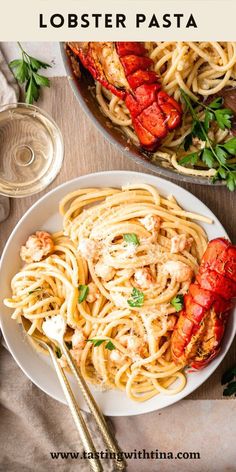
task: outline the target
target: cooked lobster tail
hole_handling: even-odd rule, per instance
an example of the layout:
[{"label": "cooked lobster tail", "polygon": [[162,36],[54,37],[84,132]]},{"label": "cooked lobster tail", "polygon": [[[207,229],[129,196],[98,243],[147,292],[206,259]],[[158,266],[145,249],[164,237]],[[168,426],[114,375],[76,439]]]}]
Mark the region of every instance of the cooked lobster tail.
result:
[{"label": "cooked lobster tail", "polygon": [[86,43],[69,43],[70,48],[78,55],[85,68],[89,70],[93,77],[118,97],[124,101],[130,112],[134,128],[139,139],[141,146],[147,150],[152,151],[156,150],[162,139],[171,131],[180,125],[182,117],[182,110],[180,104],[161,89],[158,76],[155,71],[151,70],[154,62],[147,56],[147,52],[143,44],[138,42],[118,42],[114,43],[110,42],[102,43],[90,42]]},{"label": "cooked lobster tail", "polygon": [[204,367],[216,356],[220,349],[223,336],[230,309],[232,305],[231,301],[236,295],[236,246],[234,246],[227,240],[223,238],[217,238],[209,243],[202,260],[200,266],[195,282],[190,285],[189,293],[184,298],[184,307],[180,314],[176,327],[172,335],[171,344],[172,356],[177,363],[182,363],[190,366],[196,369],[200,369]]}]

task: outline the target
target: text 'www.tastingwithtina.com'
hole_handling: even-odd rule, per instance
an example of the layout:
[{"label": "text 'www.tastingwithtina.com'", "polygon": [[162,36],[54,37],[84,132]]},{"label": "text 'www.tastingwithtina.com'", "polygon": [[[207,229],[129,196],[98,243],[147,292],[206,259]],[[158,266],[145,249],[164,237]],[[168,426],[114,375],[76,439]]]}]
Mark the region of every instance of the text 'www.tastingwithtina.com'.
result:
[{"label": "text 'www.tastingwithtina.com'", "polygon": [[51,459],[115,459],[118,461],[124,459],[134,459],[141,460],[145,459],[150,460],[184,460],[191,459],[196,460],[201,458],[199,452],[193,451],[179,451],[175,453],[170,451],[160,451],[157,449],[153,450],[149,450],[144,449],[140,450],[135,449],[132,451],[121,451],[116,454],[111,452],[107,450],[103,451],[89,452],[84,451],[80,452],[73,451],[69,452],[63,451],[54,452],[50,452]]}]

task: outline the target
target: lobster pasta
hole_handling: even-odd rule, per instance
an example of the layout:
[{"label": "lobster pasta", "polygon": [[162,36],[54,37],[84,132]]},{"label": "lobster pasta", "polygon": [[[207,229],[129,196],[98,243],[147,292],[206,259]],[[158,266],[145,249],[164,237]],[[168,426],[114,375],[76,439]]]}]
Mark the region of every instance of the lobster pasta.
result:
[{"label": "lobster pasta", "polygon": [[[181,89],[193,100],[199,97],[203,100],[218,93],[226,87],[236,87],[236,42],[146,42],[145,46],[149,56],[153,60],[155,72],[159,75],[162,88],[176,100],[180,101]],[[211,177],[215,176],[215,168],[208,168],[203,161],[192,167],[186,167],[179,163],[184,155],[183,143],[187,135],[192,131],[192,118],[190,114],[186,113],[181,126],[169,133],[162,141],[161,145],[152,156],[152,160],[157,160],[167,161],[179,172],[192,175]],[[103,112],[117,126],[121,126],[129,139],[139,146],[139,140],[134,130],[131,117],[125,103],[98,82],[96,82],[96,97]],[[212,128],[211,133],[211,140],[218,144],[224,143],[230,136],[229,129]],[[192,153],[199,151],[201,147],[201,141],[195,140],[190,149]],[[197,114],[199,120],[203,120],[204,114],[200,108]]]},{"label": "lobster pasta", "polygon": [[[66,319],[67,327],[65,339],[85,379],[101,388],[117,388],[125,391],[129,398],[138,401],[144,401],[161,392],[174,395],[185,387],[186,379],[182,364],[173,362],[170,346],[171,335],[178,317],[174,300],[176,296],[185,294],[198,269],[199,264],[207,245],[207,237],[199,222],[212,223],[209,219],[183,210],[172,196],[165,198],[160,195],[157,189],[148,185],[136,184],[121,189],[109,188],[95,188],[81,189],[65,196],[60,205],[60,211],[63,217],[63,232],[53,234],[49,245],[49,233],[39,232],[21,252],[27,263],[12,279],[12,296],[3,302],[14,311],[12,317],[19,321],[22,315],[32,323],[28,334],[33,334],[36,329],[42,332],[42,324],[45,319],[60,314]],[[34,255],[41,249],[38,241],[44,241],[44,258],[37,253],[38,261],[29,260],[30,249],[34,246]],[[59,362],[66,368],[66,362],[62,355]]]}]

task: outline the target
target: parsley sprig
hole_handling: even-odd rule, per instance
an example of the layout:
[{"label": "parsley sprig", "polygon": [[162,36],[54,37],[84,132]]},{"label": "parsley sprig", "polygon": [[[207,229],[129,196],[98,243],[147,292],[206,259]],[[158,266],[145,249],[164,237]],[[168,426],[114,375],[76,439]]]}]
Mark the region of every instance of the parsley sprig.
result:
[{"label": "parsley sprig", "polygon": [[171,302],[170,302],[173,307],[175,308],[176,312],[178,312],[182,310],[184,302],[184,298],[182,294],[178,294],[176,297],[172,298]]},{"label": "parsley sprig", "polygon": [[[236,164],[230,162],[232,156],[236,156],[236,138],[232,138],[223,144],[216,144],[209,136],[209,131],[211,125],[214,121],[221,130],[231,129],[232,125],[233,111],[227,108],[223,108],[223,98],[219,97],[215,98],[209,105],[202,103],[197,100],[192,100],[181,88],[181,95],[187,110],[191,113],[192,119],[192,128],[190,133],[185,138],[183,146],[186,152],[192,144],[195,137],[205,142],[205,147],[198,151],[186,155],[179,161],[180,165],[196,165],[200,160],[209,168],[214,168],[216,171],[212,179],[213,183],[217,180],[225,180],[229,190],[233,191],[236,187]],[[200,106],[204,111],[204,120],[199,119],[196,107]]]},{"label": "parsley sprig", "polygon": [[89,292],[89,288],[88,285],[79,285],[78,289],[79,289],[78,303],[81,303],[86,300],[87,297]]},{"label": "parsley sprig", "polygon": [[48,78],[38,73],[39,69],[46,69],[52,66],[35,58],[29,55],[23,48],[18,41],[18,45],[21,51],[22,58],[11,61],[9,65],[16,79],[21,85],[25,84],[25,103],[32,104],[33,102],[38,100],[40,93],[40,87],[50,87],[50,82]]},{"label": "parsley sprig", "polygon": [[138,236],[134,233],[127,233],[123,235],[124,240],[129,244],[133,244],[137,246],[141,244],[140,243]]},{"label": "parsley sprig", "polygon": [[144,293],[140,291],[136,288],[134,287],[131,294],[131,298],[127,300],[129,306],[134,307],[142,307],[142,306],[144,302]]},{"label": "parsley sprig", "polygon": [[223,392],[223,395],[226,396],[230,396],[234,394],[236,397],[236,366],[235,366],[233,367],[232,367],[224,373],[221,380],[221,384],[226,386]]}]

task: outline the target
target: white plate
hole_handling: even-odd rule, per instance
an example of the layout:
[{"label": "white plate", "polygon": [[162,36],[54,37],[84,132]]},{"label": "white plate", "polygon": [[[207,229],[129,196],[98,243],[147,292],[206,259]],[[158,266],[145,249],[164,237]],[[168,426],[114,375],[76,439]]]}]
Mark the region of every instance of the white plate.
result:
[{"label": "white plate", "polygon": [[[202,224],[210,239],[220,236],[227,236],[225,230],[211,211],[197,198],[182,188],[172,183],[151,175],[125,171],[114,171],[112,172],[103,172],[79,177],[56,188],[43,197],[30,208],[14,229],[7,243],[2,257],[0,269],[0,284],[2,297],[10,296],[10,281],[13,275],[20,269],[21,265],[19,250],[29,235],[39,229],[43,229],[52,232],[62,228],[62,219],[58,211],[58,203],[66,194],[79,188],[104,186],[119,187],[128,183],[146,183],[156,186],[163,195],[173,194],[184,209],[197,212],[213,219],[213,225]],[[187,384],[183,391],[176,395],[172,396],[159,395],[143,403],[136,403],[127,398],[125,394],[117,390],[112,390],[105,392],[100,392],[92,387],[91,389],[98,403],[106,415],[119,416],[134,415],[154,411],[175,403],[195,390],[211,375],[223,359],[231,344],[236,330],[236,320],[232,313],[228,324],[220,354],[210,365],[201,371],[188,374]],[[65,399],[56,375],[49,358],[34,351],[23,334],[20,326],[10,318],[10,310],[2,305],[1,310],[1,327],[9,349],[18,364],[27,376],[40,388],[54,398],[65,403]],[[76,392],[81,408],[87,411],[87,407],[76,388]],[[75,385],[72,378],[73,387]]]}]

